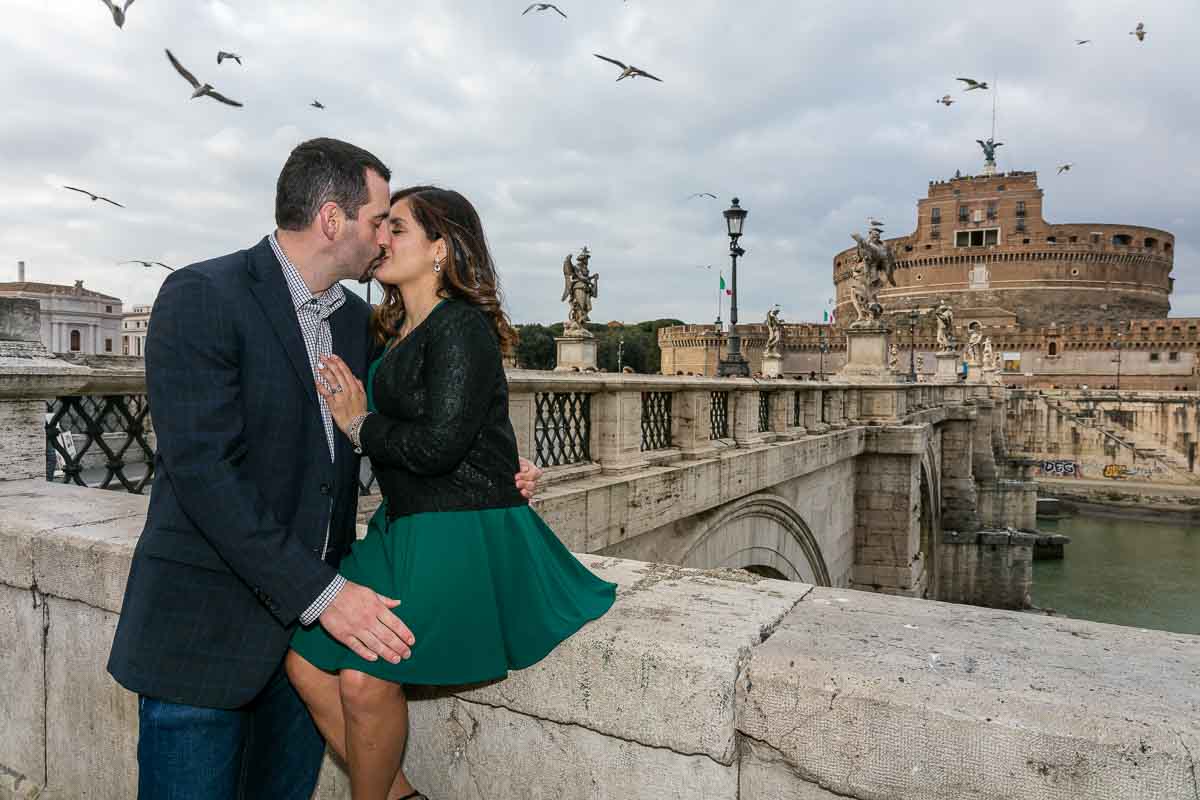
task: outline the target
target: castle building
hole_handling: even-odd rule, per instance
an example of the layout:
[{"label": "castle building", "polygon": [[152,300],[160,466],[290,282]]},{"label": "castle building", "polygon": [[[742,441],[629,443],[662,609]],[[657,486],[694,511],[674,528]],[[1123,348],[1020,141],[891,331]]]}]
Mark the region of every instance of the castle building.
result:
[{"label": "castle building", "polygon": [[[1200,318],[1169,318],[1175,239],[1169,231],[1144,226],[1106,223],[1051,223],[1043,215],[1044,194],[1033,171],[968,176],[930,182],[927,196],[917,202],[916,230],[908,235],[885,240],[896,255],[895,286],[886,284],[878,296],[892,327],[891,341],[898,346],[898,371],[922,376],[934,372],[935,324],[930,313],[942,300],[953,307],[960,341],[971,323],[978,323],[999,356],[1005,382],[1014,386],[1200,390]],[[783,335],[784,374],[803,377],[835,372],[845,360],[845,327],[857,319],[850,294],[851,271],[858,257],[853,246],[832,256],[837,323],[786,324]],[[663,374],[714,374],[725,340],[713,325],[691,325],[660,329]],[[743,349],[753,373],[759,371],[766,334],[765,324],[739,325]]]},{"label": "castle building", "polygon": [[121,331],[122,301],[118,298],[84,288],[83,281],[77,279],[72,286],[26,281],[25,264],[22,260],[18,265],[17,282],[0,282],[0,296],[33,299],[39,301],[43,344],[53,353],[118,354],[117,347]]}]

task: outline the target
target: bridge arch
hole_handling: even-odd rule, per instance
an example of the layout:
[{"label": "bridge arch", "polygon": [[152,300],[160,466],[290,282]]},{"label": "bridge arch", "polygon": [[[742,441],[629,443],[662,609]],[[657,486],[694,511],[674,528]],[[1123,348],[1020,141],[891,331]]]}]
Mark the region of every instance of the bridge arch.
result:
[{"label": "bridge arch", "polygon": [[761,575],[826,586],[831,585],[829,572],[816,537],[798,512],[782,498],[767,494],[758,494],[745,497],[721,507],[702,523],[700,533],[681,561],[681,566],[703,568],[742,568]]}]

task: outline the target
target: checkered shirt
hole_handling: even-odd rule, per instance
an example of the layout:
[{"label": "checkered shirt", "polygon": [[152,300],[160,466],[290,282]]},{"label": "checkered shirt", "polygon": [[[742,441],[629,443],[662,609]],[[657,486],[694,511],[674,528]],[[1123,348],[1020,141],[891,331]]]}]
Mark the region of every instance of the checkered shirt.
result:
[{"label": "checkered shirt", "polygon": [[[328,319],[345,301],[344,288],[337,282],[320,294],[312,294],[299,272],[283,250],[274,232],[269,237],[269,243],[281,266],[294,306],[315,381],[319,376],[317,369],[321,358],[332,354],[332,334]],[[302,625],[309,625],[316,621],[347,581],[339,574],[299,618]],[[330,459],[334,460],[335,444],[335,427],[325,398],[318,394],[319,407],[326,435]],[[327,527],[320,558],[325,558],[329,542],[329,531]]]}]

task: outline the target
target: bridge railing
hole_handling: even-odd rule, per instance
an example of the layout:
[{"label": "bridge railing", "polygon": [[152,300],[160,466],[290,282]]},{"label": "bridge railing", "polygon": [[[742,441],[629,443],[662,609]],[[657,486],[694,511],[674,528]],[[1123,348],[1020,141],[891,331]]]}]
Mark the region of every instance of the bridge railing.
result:
[{"label": "bridge railing", "polygon": [[[865,386],[780,379],[745,379],[593,373],[567,373],[509,370],[510,413],[520,454],[548,470],[550,480],[567,479],[589,471],[619,472],[674,460],[701,458],[731,447],[742,447],[824,433],[881,418],[892,419],[942,402],[945,387],[929,384]],[[22,441],[19,450],[38,453],[47,480],[142,493],[153,479],[155,443],[151,410],[146,403],[144,361],[135,358],[57,359],[46,356],[23,365],[10,358],[0,364],[0,401],[7,417],[28,417],[23,426],[5,426],[4,442]],[[374,478],[366,468],[360,482],[363,493],[373,490]]]}]

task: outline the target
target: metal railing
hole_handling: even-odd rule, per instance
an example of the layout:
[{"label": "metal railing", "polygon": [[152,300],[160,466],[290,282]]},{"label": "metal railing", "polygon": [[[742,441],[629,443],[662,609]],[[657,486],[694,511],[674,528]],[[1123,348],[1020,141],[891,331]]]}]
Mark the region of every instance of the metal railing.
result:
[{"label": "metal railing", "polygon": [[771,431],[770,404],[772,392],[764,391],[758,392],[758,432],[763,433]]},{"label": "metal railing", "polygon": [[641,451],[649,451],[671,448],[672,406],[672,393],[649,391],[641,393]]},{"label": "metal railing", "polygon": [[729,391],[712,391],[711,396],[710,425],[710,439],[721,439],[729,437]]},{"label": "metal railing", "polygon": [[[47,480],[106,489],[124,488],[128,492],[139,494],[153,481],[155,452],[146,438],[150,428],[149,406],[144,395],[106,395],[102,396],[65,396],[49,402],[45,427],[47,450]],[[85,461],[94,448],[103,454],[103,475],[94,483],[84,478]],[[140,476],[125,471],[132,462],[144,465]],[[136,447],[134,453],[141,456],[140,460],[129,459],[130,449]],[[84,438],[81,446],[76,441],[76,434]]]},{"label": "metal railing", "polygon": [[535,454],[534,463],[540,467],[551,467],[590,462],[591,416],[590,408],[591,394],[582,392],[539,392],[535,394],[534,447]]}]

